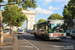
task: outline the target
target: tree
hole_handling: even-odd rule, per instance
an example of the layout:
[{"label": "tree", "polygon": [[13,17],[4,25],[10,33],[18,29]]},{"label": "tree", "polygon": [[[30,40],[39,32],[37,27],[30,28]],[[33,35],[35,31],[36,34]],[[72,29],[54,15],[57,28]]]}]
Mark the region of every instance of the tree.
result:
[{"label": "tree", "polygon": [[70,0],[67,5],[64,6],[63,14],[64,18],[66,21],[68,25],[69,26],[73,26],[74,25],[73,20],[75,17],[75,0]]},{"label": "tree", "polygon": [[62,16],[57,13],[58,14],[53,14],[48,17],[48,19],[56,20],[61,19],[63,19],[63,16]]},{"label": "tree", "polygon": [[39,21],[37,23],[43,22],[47,20],[45,19],[39,19]]},{"label": "tree", "polygon": [[24,29],[27,30],[27,27]]},{"label": "tree", "polygon": [[[6,5],[10,5],[17,4],[23,8],[23,9],[32,8],[36,8],[37,7],[36,3],[38,2],[34,0],[7,0],[7,4]],[[0,0],[0,2],[4,2],[4,0]],[[4,6],[4,5],[0,5],[3,6]]]},{"label": "tree", "polygon": [[[7,4],[6,5],[9,5],[16,4],[23,8],[23,9],[32,8],[36,8],[37,7],[36,2],[35,0],[7,0]],[[1,10],[1,6],[6,6],[4,5],[2,5],[1,2],[5,1],[4,0],[0,0],[0,35],[1,35],[0,38],[0,44],[1,46],[3,42],[3,38],[2,27],[2,19]]]},{"label": "tree", "polygon": [[[0,4],[0,47],[3,43],[3,34],[2,23],[2,17],[1,10],[1,6],[5,6]],[[0,0],[0,2],[3,2],[3,0]]]},{"label": "tree", "polygon": [[7,24],[12,27],[15,26],[19,27],[20,26],[24,23],[21,22],[24,22],[26,20],[26,16],[23,14],[22,9],[22,8],[17,7],[19,6],[13,5],[11,6],[7,5],[4,7],[4,11],[2,11],[3,18],[3,22]]},{"label": "tree", "polygon": [[28,7],[31,8],[36,8],[37,7],[36,3],[38,3],[34,0],[8,0],[8,4],[14,4],[14,3],[22,6],[24,8],[22,9],[27,9]]}]

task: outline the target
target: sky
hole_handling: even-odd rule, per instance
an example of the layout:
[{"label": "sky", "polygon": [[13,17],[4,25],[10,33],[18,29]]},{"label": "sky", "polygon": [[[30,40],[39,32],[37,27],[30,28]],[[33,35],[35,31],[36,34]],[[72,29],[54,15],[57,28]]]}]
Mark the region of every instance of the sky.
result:
[{"label": "sky", "polygon": [[36,0],[37,2],[38,7],[35,9],[36,14],[35,18],[36,20],[41,19],[47,19],[50,15],[54,13],[59,13],[57,14],[64,16],[62,14],[64,7],[65,4],[66,6],[69,0]]},{"label": "sky", "polygon": [[[38,2],[36,3],[38,6],[39,7],[35,8],[35,23],[37,23],[39,19],[46,19],[47,21],[47,19],[50,15],[54,13],[58,13],[59,15],[64,16],[62,14],[64,7],[65,4],[66,6],[69,0],[35,0]],[[21,27],[24,29],[26,26],[26,22],[23,22],[23,25]],[[3,7],[2,8],[3,10]]]},{"label": "sky", "polygon": [[[69,0],[36,0],[37,2],[38,7],[36,8],[35,9],[35,23],[37,23],[39,19],[46,19],[47,21],[47,19],[50,15],[54,13],[58,13],[59,15],[63,16],[62,11],[63,13],[64,5],[67,5]],[[25,21],[21,27],[24,28],[26,27],[26,23]]]}]

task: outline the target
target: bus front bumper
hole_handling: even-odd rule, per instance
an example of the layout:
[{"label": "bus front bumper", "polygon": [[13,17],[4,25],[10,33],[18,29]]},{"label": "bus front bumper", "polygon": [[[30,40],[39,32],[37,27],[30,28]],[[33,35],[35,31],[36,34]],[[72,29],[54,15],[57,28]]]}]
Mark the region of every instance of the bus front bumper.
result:
[{"label": "bus front bumper", "polygon": [[49,37],[50,40],[57,40],[62,39],[66,39],[66,37]]}]

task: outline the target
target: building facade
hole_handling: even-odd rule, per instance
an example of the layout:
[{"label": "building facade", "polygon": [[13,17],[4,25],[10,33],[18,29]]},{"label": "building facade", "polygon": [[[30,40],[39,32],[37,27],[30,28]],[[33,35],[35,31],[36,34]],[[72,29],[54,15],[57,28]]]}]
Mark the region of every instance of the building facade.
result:
[{"label": "building facade", "polygon": [[29,9],[27,10],[23,10],[22,12],[26,15],[27,19],[27,30],[33,30],[33,26],[35,23],[35,10],[33,9]]}]

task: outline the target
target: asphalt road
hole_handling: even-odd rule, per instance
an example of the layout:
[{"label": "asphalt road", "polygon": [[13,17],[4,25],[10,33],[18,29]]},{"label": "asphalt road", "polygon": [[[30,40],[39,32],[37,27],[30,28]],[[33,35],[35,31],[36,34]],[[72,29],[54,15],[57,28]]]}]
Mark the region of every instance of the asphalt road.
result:
[{"label": "asphalt road", "polygon": [[53,40],[45,41],[39,38],[37,38],[32,34],[24,32],[26,33],[22,34],[18,34],[19,44],[19,50],[75,50],[75,39],[71,39],[71,37],[67,37],[67,39],[55,40]]}]

